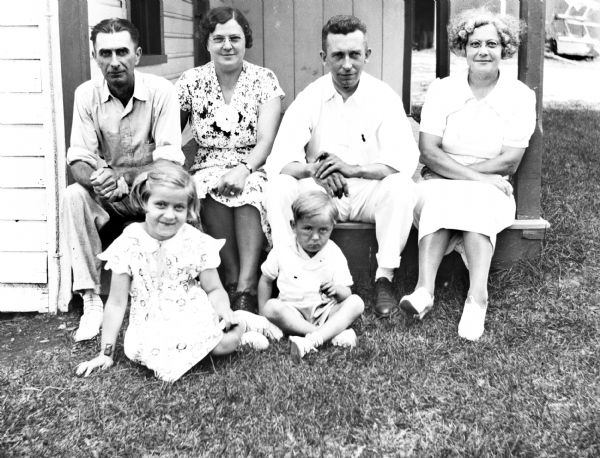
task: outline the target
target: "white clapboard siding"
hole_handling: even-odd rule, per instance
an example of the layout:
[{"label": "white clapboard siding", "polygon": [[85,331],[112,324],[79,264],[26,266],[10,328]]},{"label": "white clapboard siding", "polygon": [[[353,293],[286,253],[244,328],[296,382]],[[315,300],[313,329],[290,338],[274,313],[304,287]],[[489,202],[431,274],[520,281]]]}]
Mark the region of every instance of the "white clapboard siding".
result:
[{"label": "white clapboard siding", "polygon": [[7,251],[19,251],[34,252],[47,250],[48,246],[47,239],[47,223],[44,221],[4,221],[0,220],[0,252]]},{"label": "white clapboard siding", "polygon": [[44,116],[44,109],[46,105],[45,97],[40,93],[0,93],[0,124],[43,124]]},{"label": "white clapboard siding", "polygon": [[192,17],[193,13],[193,9],[192,0],[163,0],[163,12],[165,15],[169,14],[182,16],[187,17]]},{"label": "white clapboard siding", "polygon": [[39,60],[0,60],[0,87],[3,92],[41,92],[41,70]]},{"label": "white clapboard siding", "polygon": [[126,0],[88,0],[88,17],[90,29],[101,20],[114,17],[126,17]]},{"label": "white clapboard siding", "polygon": [[4,189],[0,188],[0,220],[23,220],[46,221],[48,208],[46,190],[42,188],[36,189]]},{"label": "white clapboard siding", "polygon": [[[193,4],[191,0],[163,0],[163,29],[164,51],[168,61],[162,64],[137,67],[139,71],[165,77],[173,82],[179,77],[182,72],[194,67],[194,42]],[[88,21],[90,29],[101,20],[108,17],[127,17],[127,2],[114,0],[90,0],[88,4]],[[91,78],[101,77],[101,73],[93,59],[90,59]],[[90,42],[90,50],[92,46]]]},{"label": "white clapboard siding", "polygon": [[45,138],[45,133],[42,125],[0,125],[0,139],[3,139],[0,143],[0,156],[43,156],[47,141]]},{"label": "white clapboard siding", "polygon": [[44,252],[0,252],[0,283],[35,283],[44,284],[48,282],[47,267],[47,260],[48,254],[45,250]]},{"label": "white clapboard siding", "polygon": [[5,26],[0,26],[0,59],[39,59],[41,54],[41,46],[40,33],[38,27],[27,26],[23,27]]},{"label": "white clapboard siding", "polygon": [[45,157],[0,157],[0,188],[41,188],[45,187],[46,176]]},{"label": "white clapboard siding", "polygon": [[0,26],[2,25],[13,26],[38,25],[42,14],[42,0],[18,0],[18,2],[8,1],[2,2],[2,13],[0,16]]},{"label": "white clapboard siding", "polygon": [[39,285],[0,285],[0,311],[7,312],[47,312],[49,307],[49,298],[48,290],[45,286]]}]

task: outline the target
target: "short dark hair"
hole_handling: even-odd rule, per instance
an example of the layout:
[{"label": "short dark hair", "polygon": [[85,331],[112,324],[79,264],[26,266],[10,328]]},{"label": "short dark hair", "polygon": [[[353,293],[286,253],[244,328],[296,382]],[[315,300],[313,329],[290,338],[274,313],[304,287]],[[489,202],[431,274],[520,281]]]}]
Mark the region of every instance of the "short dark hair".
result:
[{"label": "short dark hair", "polygon": [[248,21],[241,11],[236,8],[225,6],[224,6],[211,9],[202,21],[200,27],[200,40],[204,48],[206,48],[210,34],[214,32],[217,24],[224,24],[230,20],[233,19],[240,25],[244,33],[245,41],[245,48],[251,48],[253,43],[251,26]]},{"label": "short dark hair", "polygon": [[355,16],[349,15],[336,15],[329,19],[322,29],[322,48],[323,52],[327,52],[327,36],[330,34],[341,34],[345,35],[353,32],[357,30],[361,31],[366,36],[367,30],[365,23]]},{"label": "short dark hair", "polygon": [[130,36],[136,48],[139,44],[139,30],[133,23],[126,19],[113,17],[113,18],[104,19],[93,27],[91,33],[90,38],[95,48],[97,33],[115,33],[123,31],[129,32]]}]

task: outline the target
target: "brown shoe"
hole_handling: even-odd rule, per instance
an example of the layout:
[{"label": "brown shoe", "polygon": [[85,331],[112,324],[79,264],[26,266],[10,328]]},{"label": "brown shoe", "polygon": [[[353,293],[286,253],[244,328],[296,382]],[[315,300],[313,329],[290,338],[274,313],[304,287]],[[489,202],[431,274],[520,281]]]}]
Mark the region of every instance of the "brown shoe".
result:
[{"label": "brown shoe", "polygon": [[244,310],[258,315],[258,306],[257,295],[250,294],[247,290],[242,292],[238,292],[236,297],[233,301],[231,305],[232,310]]},{"label": "brown shoe", "polygon": [[374,309],[376,316],[384,318],[389,317],[396,310],[396,301],[394,296],[391,282],[386,277],[381,277],[376,280],[375,285],[375,302]]}]

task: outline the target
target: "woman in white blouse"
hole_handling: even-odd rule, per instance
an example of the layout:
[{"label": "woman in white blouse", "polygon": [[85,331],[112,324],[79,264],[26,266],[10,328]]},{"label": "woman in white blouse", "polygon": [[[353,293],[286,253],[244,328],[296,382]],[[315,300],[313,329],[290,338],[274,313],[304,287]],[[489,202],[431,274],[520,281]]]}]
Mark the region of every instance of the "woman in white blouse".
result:
[{"label": "woman in white blouse", "polygon": [[435,278],[443,256],[455,249],[461,254],[469,270],[469,289],[458,329],[459,336],[471,340],[478,340],[483,333],[488,300],[487,282],[497,234],[514,222],[515,202],[509,178],[517,169],[536,125],[535,93],[521,82],[508,76],[499,67],[500,61],[515,55],[519,42],[520,24],[516,19],[498,15],[482,9],[467,11],[452,19],[448,29],[451,49],[458,55],[466,56],[469,72],[434,81],[430,86],[422,111],[419,143],[424,179],[418,186],[418,201],[415,211],[415,222],[419,230],[419,276],[415,291],[401,299],[400,306],[407,314],[422,319],[433,307]]}]

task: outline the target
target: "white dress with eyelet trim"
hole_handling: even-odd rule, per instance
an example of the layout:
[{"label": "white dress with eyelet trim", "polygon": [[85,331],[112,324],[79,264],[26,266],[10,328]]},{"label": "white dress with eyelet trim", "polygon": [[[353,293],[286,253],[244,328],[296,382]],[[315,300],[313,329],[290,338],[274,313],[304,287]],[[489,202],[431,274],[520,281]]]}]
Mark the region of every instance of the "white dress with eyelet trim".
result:
[{"label": "white dress with eyelet trim", "polygon": [[125,273],[131,277],[129,325],[125,333],[124,350],[127,357],[153,370],[158,378],[171,382],[175,381],[207,355],[221,341],[223,334],[218,324],[219,319],[199,281],[199,275],[203,270],[217,267],[220,263],[219,252],[225,241],[215,239],[186,224],[171,238],[162,242],[153,238],[146,232],[142,223],[133,223],[126,228],[121,235],[98,257],[106,262],[105,268],[117,274]]},{"label": "white dress with eyelet trim", "polygon": [[[434,81],[429,88],[421,116],[420,131],[442,137],[442,149],[451,157],[463,165],[469,165],[494,158],[500,154],[503,146],[523,148],[527,147],[536,123],[535,93],[520,81],[507,77],[502,71],[495,87],[487,96],[479,100],[475,98],[469,86],[466,74],[459,74]],[[457,230],[461,233],[453,236],[446,253],[455,249],[466,259],[462,246],[462,232],[474,232],[486,235],[494,248],[498,233],[513,223],[516,209],[514,197],[506,195],[493,185],[477,181],[445,179],[426,175],[417,187],[417,202],[414,213],[415,223],[419,230],[418,240],[441,229]]]}]

